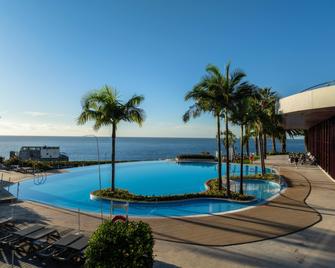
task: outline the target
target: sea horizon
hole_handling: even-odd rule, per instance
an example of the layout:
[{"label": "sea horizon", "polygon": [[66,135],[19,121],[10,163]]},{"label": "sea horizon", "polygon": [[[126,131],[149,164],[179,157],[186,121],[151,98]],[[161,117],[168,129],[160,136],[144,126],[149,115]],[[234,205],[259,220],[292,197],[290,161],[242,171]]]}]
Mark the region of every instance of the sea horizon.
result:
[{"label": "sea horizon", "polygon": [[[41,135],[1,135],[0,133],[0,137],[65,137],[63,138],[70,137],[84,138],[86,137],[91,138],[89,137],[107,138],[111,138],[111,136],[105,135],[101,136],[93,134],[89,135]],[[216,139],[212,137],[189,137],[161,136],[118,136],[115,138],[152,138],[152,139],[156,138],[160,138],[169,139],[169,138],[174,139]],[[289,140],[304,140],[304,138],[300,136],[298,136],[294,138],[286,138]]]},{"label": "sea horizon", "polygon": [[[215,155],[216,151],[216,138],[190,138],[180,137],[176,138],[170,137],[117,137],[116,148],[116,160],[155,160],[175,158],[178,154],[193,154],[206,152]],[[0,135],[0,155],[8,159],[10,151],[18,152],[22,146],[59,146],[61,151],[67,155],[69,159],[75,161],[98,160],[97,153],[97,140],[92,136],[16,136]],[[112,139],[108,136],[97,136],[99,147],[100,160],[111,160],[111,145]],[[304,139],[287,139],[287,152],[300,152],[304,151]],[[250,139],[250,152],[255,152],[254,139]],[[239,153],[240,149],[239,138],[235,144],[235,152]],[[268,138],[267,148],[269,152],[272,151],[272,142]],[[277,140],[277,150],[279,153],[281,145]],[[223,147],[222,151],[225,152]]]}]

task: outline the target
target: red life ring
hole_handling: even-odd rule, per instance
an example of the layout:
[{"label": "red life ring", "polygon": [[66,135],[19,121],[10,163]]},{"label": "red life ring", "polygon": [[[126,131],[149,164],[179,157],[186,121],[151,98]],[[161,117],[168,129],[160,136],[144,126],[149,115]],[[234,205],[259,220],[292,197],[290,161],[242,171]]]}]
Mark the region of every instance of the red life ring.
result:
[{"label": "red life ring", "polygon": [[126,222],[127,220],[127,218],[121,215],[115,215],[117,216],[113,217],[112,222],[114,223],[119,221],[122,222]]}]

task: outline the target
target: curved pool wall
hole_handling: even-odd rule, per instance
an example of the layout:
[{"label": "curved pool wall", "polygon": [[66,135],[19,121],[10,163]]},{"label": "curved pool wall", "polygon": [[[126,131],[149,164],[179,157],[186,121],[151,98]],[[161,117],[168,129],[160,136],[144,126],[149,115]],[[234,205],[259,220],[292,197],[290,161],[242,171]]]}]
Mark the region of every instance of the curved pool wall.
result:
[{"label": "curved pool wall", "polygon": [[[116,177],[116,188],[127,189],[134,194],[151,195],[170,195],[205,191],[205,182],[209,179],[215,178],[217,173],[217,167],[215,163],[177,163],[173,161],[147,161],[143,162],[132,162],[115,164],[117,168]],[[100,213],[101,203],[105,214],[110,212],[110,201],[90,200],[90,193],[99,188],[98,166],[88,166],[68,169],[66,173],[52,175],[47,177],[38,177],[20,182],[19,190],[19,198],[23,200],[31,200],[58,207],[77,210],[94,213]],[[280,185],[274,182],[259,180],[244,180],[245,194],[256,195],[257,201],[252,203],[244,203],[234,202],[217,199],[197,199],[156,203],[130,203],[129,210],[129,216],[151,217],[168,216],[190,216],[219,213],[246,208],[257,203],[262,202],[278,193],[281,189]],[[101,176],[102,188],[110,187],[111,165],[101,165]],[[244,175],[260,173],[261,167],[244,165]],[[236,164],[231,164],[231,175],[239,175],[240,166]],[[18,186],[14,183],[9,189],[12,194],[16,195]],[[239,189],[239,182],[232,182],[232,190]],[[123,209],[115,209],[114,214],[124,214]],[[226,171],[223,164],[223,175]],[[272,172],[268,168],[266,172]]]}]

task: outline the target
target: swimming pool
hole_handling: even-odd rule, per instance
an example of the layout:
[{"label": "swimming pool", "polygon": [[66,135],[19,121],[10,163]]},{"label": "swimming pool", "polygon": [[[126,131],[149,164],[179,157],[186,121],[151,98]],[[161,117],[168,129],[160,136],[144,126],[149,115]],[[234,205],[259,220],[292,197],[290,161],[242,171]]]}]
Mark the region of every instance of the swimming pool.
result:
[{"label": "swimming pool", "polygon": [[[205,190],[205,181],[217,177],[217,165],[213,163],[183,163],[179,164],[174,161],[144,161],[142,162],[132,162],[116,164],[116,187],[126,189],[135,194],[150,195],[168,195],[199,192]],[[68,169],[66,173],[52,175],[45,178],[38,178],[26,180],[20,183],[19,192],[19,199],[30,200],[68,209],[79,209],[86,212],[100,213],[100,201],[90,199],[90,192],[99,189],[98,166],[88,166]],[[129,210],[129,215],[134,216],[190,216],[225,212],[248,207],[252,204],[246,204],[215,199],[204,199],[177,201],[162,203],[130,203]],[[280,184],[268,181],[244,180],[245,194],[255,195],[259,203],[280,192]],[[102,188],[110,187],[111,165],[101,165]],[[260,167],[244,165],[244,174],[251,174],[260,173]],[[232,175],[238,175],[240,166],[232,163],[231,168]],[[104,200],[103,205],[104,213],[110,213],[110,203]],[[15,196],[17,191],[17,185],[11,185],[10,190]],[[232,189],[238,189],[238,183],[232,182]],[[114,213],[123,213],[117,209]],[[223,175],[226,171],[223,164]],[[266,172],[271,172],[268,168]]]}]

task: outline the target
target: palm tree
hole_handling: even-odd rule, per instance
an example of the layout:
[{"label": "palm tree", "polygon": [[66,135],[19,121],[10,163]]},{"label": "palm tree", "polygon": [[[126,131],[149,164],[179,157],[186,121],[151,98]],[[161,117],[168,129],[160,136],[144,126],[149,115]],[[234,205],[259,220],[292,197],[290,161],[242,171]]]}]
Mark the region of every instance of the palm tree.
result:
[{"label": "palm tree", "polygon": [[192,90],[188,92],[185,96],[185,101],[192,99],[195,103],[191,106],[189,108],[183,116],[183,120],[185,123],[189,121],[191,117],[195,118],[206,112],[212,113],[216,120],[217,133],[216,137],[217,139],[218,161],[218,176],[219,190],[222,191],[222,166],[221,143],[221,128],[220,123],[222,115],[222,105],[221,101],[220,96],[213,86],[212,79],[212,74],[210,70],[210,65],[206,69],[207,73],[199,83],[194,86]]},{"label": "palm tree", "polygon": [[275,129],[274,128],[278,122],[274,122],[274,113],[276,98],[276,93],[270,88],[259,88],[255,96],[253,104],[253,109],[256,117],[254,122],[255,124],[255,131],[258,138],[260,155],[261,161],[262,171],[262,175],[266,174],[265,173],[265,162],[264,160],[266,156],[266,138],[268,134],[271,134],[271,129]]},{"label": "palm tree", "polygon": [[253,120],[254,120],[254,116],[251,104],[252,100],[252,96],[254,95],[254,91],[255,87],[244,82],[238,89],[235,94],[235,100],[232,112],[231,118],[233,123],[240,125],[240,148],[241,152],[240,167],[240,194],[243,194],[243,164],[244,156],[243,149],[245,141],[244,134],[244,127]]},{"label": "palm tree", "polygon": [[[237,138],[235,134],[231,131],[229,130],[228,135],[227,135],[225,130],[223,133],[220,134],[223,134],[224,138],[223,139],[223,143],[226,149],[227,145],[228,147],[233,149],[233,156],[235,153],[235,146],[234,146],[237,140]],[[228,137],[228,141],[227,139]]]},{"label": "palm tree", "polygon": [[281,144],[281,153],[286,153],[286,148],[287,134],[290,138],[294,138],[296,136],[300,136],[305,134],[303,129],[285,129],[281,126],[279,126],[278,129],[278,139],[280,140]]},{"label": "palm tree", "polygon": [[[203,112],[211,112],[216,117],[217,123],[217,137],[218,161],[219,189],[222,189],[221,164],[222,158],[221,154],[220,123],[220,118],[225,117],[225,131],[227,136],[229,132],[229,115],[232,108],[235,93],[245,75],[242,71],[238,70],[231,73],[230,70],[230,62],[226,66],[224,75],[216,65],[208,65],[206,69],[207,74],[203,77],[201,81],[193,87],[193,89],[186,94],[185,99],[186,100],[194,99],[195,103],[185,114],[183,118],[186,123],[191,117],[197,117]],[[227,191],[227,195],[230,196],[230,185],[229,162],[229,147],[226,147],[226,169]]]},{"label": "palm tree", "polygon": [[117,125],[122,121],[129,122],[134,122],[141,126],[145,117],[144,110],[138,107],[143,102],[144,98],[143,96],[134,95],[127,102],[123,102],[119,99],[119,95],[117,91],[111,87],[106,85],[100,89],[91,92],[82,98],[82,111],[77,120],[78,125],[82,125],[90,121],[94,121],[94,130],[98,130],[103,126],[112,126],[112,153],[111,157],[112,161],[112,165],[111,188],[114,193],[115,190],[115,149]]},{"label": "palm tree", "polygon": [[245,145],[246,151],[246,155],[249,156],[250,154],[250,143],[249,145],[250,137],[252,136],[250,124],[248,122],[245,127],[245,133],[243,143]]},{"label": "palm tree", "polygon": [[[227,136],[229,132],[229,115],[233,110],[234,104],[239,97],[237,93],[242,83],[242,81],[246,74],[240,70],[236,70],[230,73],[230,62],[226,66],[224,79],[221,87],[222,87],[224,94],[225,107],[224,112],[226,129],[225,131]],[[226,152],[227,156],[226,161],[226,173],[227,187],[230,195],[230,178],[229,151],[229,147],[226,147]],[[217,77],[219,81],[222,80],[219,72]]]}]

